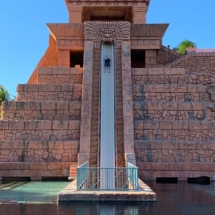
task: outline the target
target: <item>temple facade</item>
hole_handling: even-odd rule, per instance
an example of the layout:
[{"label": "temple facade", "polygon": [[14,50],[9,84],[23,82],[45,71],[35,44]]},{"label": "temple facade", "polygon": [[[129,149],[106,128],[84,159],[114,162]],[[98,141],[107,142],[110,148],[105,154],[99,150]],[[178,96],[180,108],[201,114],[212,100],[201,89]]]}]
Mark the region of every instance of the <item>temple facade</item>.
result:
[{"label": "temple facade", "polygon": [[30,77],[27,84],[18,84],[17,89],[17,96],[15,100],[3,103],[0,125],[0,178],[21,177],[28,177],[32,180],[40,180],[44,178],[61,177],[76,178],[76,166],[89,162],[89,167],[123,167],[129,162],[139,167],[139,177],[143,180],[154,180],[160,177],[173,177],[183,181],[190,177],[207,176],[214,180],[215,171],[215,51],[200,51],[193,49],[182,55],[162,45],[162,39],[169,24],[147,24],[146,17],[150,0],[118,0],[114,1],[66,0],[69,16],[69,23],[63,24],[47,24],[50,33],[49,40],[49,47]]}]

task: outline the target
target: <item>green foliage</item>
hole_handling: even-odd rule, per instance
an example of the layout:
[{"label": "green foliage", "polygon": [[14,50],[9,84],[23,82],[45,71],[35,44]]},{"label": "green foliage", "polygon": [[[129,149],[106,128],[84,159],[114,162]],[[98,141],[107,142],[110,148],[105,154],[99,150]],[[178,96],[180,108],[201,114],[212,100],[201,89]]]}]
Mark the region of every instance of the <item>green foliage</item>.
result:
[{"label": "green foliage", "polygon": [[197,47],[197,46],[194,42],[187,40],[183,40],[177,47],[176,49],[179,54],[184,54],[182,55],[186,54],[186,48],[191,47]]},{"label": "green foliage", "polygon": [[10,95],[6,89],[1,85],[0,86],[0,118],[1,116],[1,109],[3,101],[7,101],[10,100]]},{"label": "green foliage", "polygon": [[0,86],[0,103],[1,105],[3,101],[7,101],[10,100],[10,95],[6,89],[1,85]]}]

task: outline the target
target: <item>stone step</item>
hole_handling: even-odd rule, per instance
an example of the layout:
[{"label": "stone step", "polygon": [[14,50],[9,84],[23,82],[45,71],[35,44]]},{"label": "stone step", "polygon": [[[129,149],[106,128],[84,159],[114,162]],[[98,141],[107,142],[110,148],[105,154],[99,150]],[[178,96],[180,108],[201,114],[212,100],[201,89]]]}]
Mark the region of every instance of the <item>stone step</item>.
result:
[{"label": "stone step", "polygon": [[182,68],[132,68],[132,80],[133,84],[161,84],[177,83],[181,84],[184,83],[184,84],[189,82],[185,82],[188,81],[186,75],[186,70]]},{"label": "stone step", "polygon": [[186,84],[203,84],[203,85],[215,83],[215,75],[211,74],[202,73],[194,72],[186,72],[184,69],[180,68],[149,68],[147,69],[132,69],[132,80],[133,84],[167,84],[171,83]]},{"label": "stone step", "polygon": [[0,144],[0,162],[77,162],[78,160],[79,141],[16,141],[2,141],[1,139]]},{"label": "stone step", "polygon": [[186,102],[193,101],[210,101],[210,97],[209,93],[206,92],[206,87],[202,85],[198,84],[189,84],[185,85],[177,84],[154,84],[152,85],[133,85],[133,97],[134,101],[168,101],[181,102],[188,101]]},{"label": "stone step", "polygon": [[45,68],[39,68],[38,71],[38,78],[37,83],[40,84],[82,84],[83,76],[83,68],[74,68],[56,67],[47,67]]},{"label": "stone step", "polygon": [[136,120],[138,121],[134,121],[134,132],[135,140],[178,140],[191,141],[195,141],[214,140],[215,138],[215,120],[205,121],[207,120],[201,121],[197,120],[175,121],[150,121]]},{"label": "stone step", "polygon": [[14,101],[10,101],[8,102],[4,102],[2,108],[2,119],[7,120],[80,120],[81,112],[81,101],[63,102],[26,102]]},{"label": "stone step", "polygon": [[144,120],[184,120],[195,119],[202,120],[208,117],[211,117],[210,113],[211,113],[210,109],[214,110],[213,105],[207,102],[152,102],[134,101],[133,105],[133,111],[134,119],[137,120],[143,119]]},{"label": "stone step", "polygon": [[35,141],[48,141],[79,140],[80,138],[80,121],[76,120],[65,121],[53,120],[55,121],[47,120],[27,120],[29,121],[23,120],[18,121],[16,120],[0,120],[0,140],[4,140],[15,141],[15,140],[28,141],[32,140]]},{"label": "stone step", "polygon": [[78,165],[74,163],[75,164],[70,165],[69,179],[69,180],[73,180],[77,178],[77,169]]},{"label": "stone step", "polygon": [[59,162],[55,161],[53,162],[0,162],[0,174],[4,179],[4,177],[8,178],[9,177],[13,178],[30,177],[32,181],[33,180],[40,180],[44,177],[65,177],[69,176],[69,170],[71,165],[76,165],[77,167],[77,162]]},{"label": "stone step", "polygon": [[81,101],[82,93],[82,85],[80,84],[42,84],[20,84],[17,86],[17,90],[18,94],[16,98],[17,101]]},{"label": "stone step", "polygon": [[215,158],[215,141],[194,141],[186,140],[188,141],[181,140],[177,141],[155,140],[148,141],[150,140],[143,141],[145,140],[135,140],[134,148],[137,162],[147,162],[166,163],[171,163],[182,164],[182,162],[199,162],[197,163],[204,162],[213,162]]},{"label": "stone step", "polygon": [[206,89],[207,88],[203,85],[199,84],[177,84],[173,83],[175,84],[143,84],[133,85],[133,93],[154,93],[160,93],[158,92],[165,93],[177,93],[184,92],[182,93],[191,92],[195,92],[204,93]]}]

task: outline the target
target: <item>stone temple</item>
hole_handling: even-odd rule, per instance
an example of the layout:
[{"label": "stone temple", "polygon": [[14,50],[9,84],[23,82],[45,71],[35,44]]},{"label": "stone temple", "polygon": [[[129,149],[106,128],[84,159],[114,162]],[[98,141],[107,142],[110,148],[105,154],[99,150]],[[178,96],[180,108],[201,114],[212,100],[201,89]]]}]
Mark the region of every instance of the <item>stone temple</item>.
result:
[{"label": "stone temple", "polygon": [[125,167],[128,161],[139,168],[139,178],[143,180],[154,180],[161,177],[173,177],[183,181],[190,177],[207,176],[214,180],[215,171],[215,53],[211,51],[188,50],[186,55],[182,55],[162,45],[162,38],[168,28],[168,24],[147,24],[146,15],[151,0],[102,0],[98,1],[86,0],[66,0],[69,16],[69,23],[63,24],[47,24],[50,33],[49,42],[49,47],[30,77],[27,84],[18,84],[17,89],[17,96],[15,100],[3,103],[0,125],[0,179],[15,177],[27,177],[33,180],[41,180],[45,178],[68,177],[73,180],[76,176],[76,167],[89,161],[89,167]]}]

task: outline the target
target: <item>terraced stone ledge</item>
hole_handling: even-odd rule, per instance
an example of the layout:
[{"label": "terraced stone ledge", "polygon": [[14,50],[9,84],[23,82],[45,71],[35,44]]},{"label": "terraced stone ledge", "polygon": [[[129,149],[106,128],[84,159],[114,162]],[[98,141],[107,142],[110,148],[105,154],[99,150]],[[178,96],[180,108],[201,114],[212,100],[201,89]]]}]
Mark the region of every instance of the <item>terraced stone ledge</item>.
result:
[{"label": "terraced stone ledge", "polygon": [[76,120],[64,121],[54,120],[56,121],[46,120],[32,120],[34,121],[28,120],[29,121],[23,120],[18,121],[16,120],[1,120],[0,123],[0,139],[3,140],[16,141],[14,140],[31,141],[29,140],[38,141],[52,141],[75,140],[80,140],[80,121]]},{"label": "terraced stone ledge", "polygon": [[78,162],[79,141],[0,141],[0,162]]},{"label": "terraced stone ledge", "polygon": [[17,86],[17,90],[18,94],[16,98],[17,101],[81,101],[82,91],[82,84],[20,84]]},{"label": "terraced stone ledge", "polygon": [[44,68],[39,68],[38,71],[38,81],[37,79],[38,84],[82,84],[83,74],[83,68],[74,68],[56,67],[46,67]]},{"label": "terraced stone ledge", "polygon": [[26,102],[14,101],[10,101],[8,102],[4,102],[2,108],[2,119],[7,120],[80,120],[81,112],[81,101],[61,102],[62,101],[56,102]]}]

